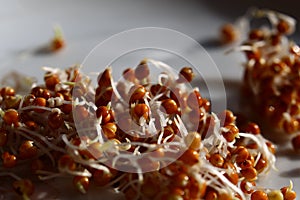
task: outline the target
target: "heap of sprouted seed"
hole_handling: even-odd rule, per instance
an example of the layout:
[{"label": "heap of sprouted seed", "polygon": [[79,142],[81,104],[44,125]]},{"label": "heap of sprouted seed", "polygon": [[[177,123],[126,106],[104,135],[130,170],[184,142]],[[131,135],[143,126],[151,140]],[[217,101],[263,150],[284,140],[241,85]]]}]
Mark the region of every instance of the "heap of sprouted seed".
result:
[{"label": "heap of sprouted seed", "polygon": [[58,25],[54,27],[54,36],[50,43],[50,45],[49,50],[55,52],[59,51],[60,50],[66,46],[65,40],[62,32],[62,28]]},{"label": "heap of sprouted seed", "polygon": [[[243,35],[247,35],[243,43],[238,49],[245,53],[247,60],[245,64],[244,81],[244,92],[247,98],[252,97],[254,110],[264,119],[262,123],[266,124],[273,134],[272,139],[280,138],[280,140],[293,137],[292,142],[294,149],[300,150],[300,135],[297,134],[300,132],[300,92],[299,88],[300,84],[300,48],[295,42],[287,37],[295,31],[296,21],[292,17],[270,10],[251,10],[242,19],[244,26],[247,31]],[[267,19],[269,24],[265,23],[257,28],[253,28],[249,26],[250,22],[254,23],[260,19]]]},{"label": "heap of sprouted seed", "polygon": [[[97,86],[93,88],[92,81],[80,72],[80,68],[74,67],[65,70],[45,68],[44,84],[32,88],[29,94],[21,96],[12,88],[6,87],[1,88],[0,149],[1,154],[0,165],[0,179],[6,177],[6,183],[0,182],[1,188],[10,184],[14,191],[25,199],[29,199],[35,192],[35,181],[37,177],[42,181],[72,176],[74,186],[80,193],[88,193],[91,185],[102,187],[111,187],[125,195],[126,199],[175,199],[179,200],[202,199],[210,200],[215,199],[225,200],[234,199],[295,199],[296,195],[292,188],[292,184],[279,190],[260,187],[255,184],[260,176],[265,176],[275,163],[274,148],[273,144],[261,136],[259,127],[253,123],[248,123],[243,134],[236,125],[236,118],[231,111],[226,110],[222,113],[216,114],[210,112],[210,101],[202,96],[197,88],[189,88],[194,75],[191,67],[185,67],[178,73],[162,62],[146,59],[135,68],[129,68],[125,70],[121,79],[115,83],[112,78],[112,69],[108,68],[99,74]],[[151,75],[150,66],[163,70],[156,80],[150,80]],[[20,168],[27,169],[26,176]]]}]

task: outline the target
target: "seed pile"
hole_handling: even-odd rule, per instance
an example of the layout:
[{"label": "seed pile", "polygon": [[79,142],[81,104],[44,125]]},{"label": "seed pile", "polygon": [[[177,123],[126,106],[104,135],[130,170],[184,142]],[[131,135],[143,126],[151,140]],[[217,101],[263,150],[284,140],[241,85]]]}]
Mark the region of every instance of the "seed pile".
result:
[{"label": "seed pile", "polygon": [[[272,143],[262,137],[259,127],[253,123],[246,124],[243,128],[243,133],[236,125],[236,118],[232,112],[228,110],[218,114],[210,113],[210,100],[201,96],[199,89],[190,87],[194,74],[192,68],[184,67],[178,73],[162,62],[146,59],[135,68],[129,68],[124,71],[121,79],[115,82],[112,77],[112,69],[108,68],[99,74],[96,88],[92,86],[91,80],[80,72],[80,68],[74,67],[64,70],[46,68],[43,85],[33,87],[28,95],[18,95],[13,88],[5,87],[1,89],[0,148],[1,155],[0,166],[0,177],[10,177],[12,186],[15,192],[27,199],[35,192],[33,177],[46,181],[53,178],[73,177],[73,185],[80,193],[87,193],[92,184],[101,187],[112,187],[123,193],[127,199],[278,199],[294,200],[296,196],[291,185],[280,190],[273,190],[255,185],[260,176],[264,176],[275,164],[275,149]],[[151,65],[163,70],[155,80],[151,80]],[[30,169],[26,177],[17,170],[25,166]]]},{"label": "seed pile", "polygon": [[245,53],[247,60],[245,64],[244,81],[244,92],[247,98],[252,97],[253,101],[253,107],[258,114],[258,116],[262,116],[264,122],[272,131],[274,138],[284,135],[285,138],[295,137],[292,139],[293,147],[298,150],[300,149],[300,135],[296,135],[300,130],[300,92],[299,88],[300,84],[300,47],[294,42],[287,37],[294,32],[296,23],[294,19],[286,15],[268,10],[255,10],[250,12],[244,17],[244,21],[250,22],[259,19],[267,19],[270,24],[265,24],[257,28],[248,28],[247,37],[239,49]]}]

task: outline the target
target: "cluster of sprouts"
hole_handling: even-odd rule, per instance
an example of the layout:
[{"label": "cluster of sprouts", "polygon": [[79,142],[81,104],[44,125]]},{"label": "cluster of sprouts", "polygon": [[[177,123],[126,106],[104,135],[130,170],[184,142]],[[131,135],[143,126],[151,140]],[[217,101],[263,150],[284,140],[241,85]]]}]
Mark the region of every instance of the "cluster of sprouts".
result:
[{"label": "cluster of sprouts", "polygon": [[[272,134],[270,138],[282,140],[287,137],[289,141],[293,137],[292,142],[294,149],[300,150],[300,137],[298,134],[300,130],[300,92],[299,88],[300,82],[300,47],[287,36],[295,32],[296,21],[292,17],[270,10],[251,10],[242,19],[245,25],[244,34],[246,36],[241,46],[237,48],[245,53],[247,60],[245,64],[244,81],[243,91],[247,97],[252,97],[253,105],[255,111],[261,118],[262,123],[266,125],[267,129],[270,129]],[[260,19],[264,19],[269,22],[257,27],[250,26],[250,22],[254,23]]]},{"label": "cluster of sprouts", "polygon": [[[74,187],[81,193],[87,193],[91,185],[102,187],[111,187],[125,195],[126,199],[176,199],[180,200],[197,199],[276,199],[295,199],[296,195],[291,185],[275,191],[255,185],[260,176],[264,176],[275,164],[274,145],[261,136],[259,127],[253,123],[244,124],[242,132],[236,125],[236,117],[228,110],[218,114],[210,113],[210,101],[201,96],[199,89],[191,87],[194,74],[192,68],[184,67],[177,73],[169,66],[161,62],[145,58],[136,68],[127,68],[116,83],[112,77],[112,68],[107,68],[98,76],[96,88],[92,85],[92,81],[80,72],[77,66],[65,70],[45,68],[44,84],[32,87],[27,95],[19,95],[16,90],[8,86],[1,89],[0,132],[0,177],[7,179],[16,193],[28,200],[35,192],[36,178],[43,181],[65,177],[72,177]],[[150,70],[154,67],[161,70],[155,81]],[[28,169],[27,176],[19,168]],[[1,183],[0,189],[8,186]]]}]

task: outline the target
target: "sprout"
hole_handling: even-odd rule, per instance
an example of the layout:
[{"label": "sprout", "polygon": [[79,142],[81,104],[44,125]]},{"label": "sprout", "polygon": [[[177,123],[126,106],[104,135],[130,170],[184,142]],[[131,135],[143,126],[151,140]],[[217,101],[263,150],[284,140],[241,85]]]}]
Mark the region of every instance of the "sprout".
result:
[{"label": "sprout", "polygon": [[[17,106],[17,112],[22,115],[18,122],[19,126],[3,126],[9,133],[2,136],[9,135],[6,146],[1,147],[15,155],[19,155],[17,150],[24,140],[29,140],[38,148],[39,152],[33,159],[39,159],[42,163],[32,175],[42,180],[57,179],[64,177],[73,177],[75,186],[81,193],[86,193],[90,184],[97,183],[104,187],[114,187],[118,192],[123,192],[128,199],[140,199],[177,197],[181,199],[202,199],[210,190],[215,191],[218,198],[224,195],[232,198],[236,195],[243,199],[249,198],[241,189],[239,183],[246,178],[241,171],[241,163],[235,163],[230,156],[241,144],[244,148],[253,143],[257,144],[257,149],[247,149],[250,153],[254,160],[252,167],[253,169],[263,157],[269,165],[263,169],[261,174],[265,174],[275,162],[275,158],[267,146],[268,141],[261,136],[245,133],[238,133],[235,140],[228,142],[221,132],[228,131],[216,114],[210,113],[200,104],[185,102],[189,95],[193,95],[195,90],[199,93],[198,88],[190,88],[188,81],[178,80],[185,76],[190,80],[194,76],[188,67],[176,74],[171,67],[161,62],[150,59],[146,59],[141,62],[143,66],[139,77],[129,77],[135,81],[121,80],[126,91],[117,91],[117,83],[111,78],[112,68],[102,74],[101,80],[96,87],[91,85],[92,81],[85,77],[78,82],[74,78],[82,75],[74,68],[65,70],[45,68],[47,74],[62,74],[55,86],[48,82],[48,89],[41,85],[32,95],[42,95],[50,90],[51,96],[47,97],[46,106],[34,106],[31,101],[24,97]],[[63,121],[62,125],[49,127],[47,121],[52,114],[57,112]],[[155,80],[150,80],[147,62],[163,71]],[[180,180],[181,177],[185,177],[183,186],[186,193],[180,195],[174,191],[174,180]],[[142,93],[135,98],[128,97],[128,88],[143,85]],[[222,157],[224,162],[221,166],[215,166],[209,158],[215,154]],[[201,120],[190,120],[189,114],[196,109],[203,114]],[[111,116],[107,118],[96,113],[100,106]],[[145,191],[145,187],[151,182],[155,183],[155,192]],[[166,88],[151,93],[151,85],[162,85]],[[30,159],[17,163],[21,165],[30,165]],[[1,107],[0,114],[5,115],[6,107]],[[49,161],[53,162],[51,166],[43,168]],[[0,171],[0,176],[5,176],[10,174]],[[14,177],[18,172],[17,168],[14,173],[9,173]],[[182,92],[176,96],[174,90]],[[145,106],[147,113],[142,113]],[[166,98],[170,104],[164,103]],[[131,98],[132,102],[125,102]],[[108,88],[110,93],[105,93]],[[121,94],[125,94],[124,99]],[[202,100],[207,100],[200,96]]]}]

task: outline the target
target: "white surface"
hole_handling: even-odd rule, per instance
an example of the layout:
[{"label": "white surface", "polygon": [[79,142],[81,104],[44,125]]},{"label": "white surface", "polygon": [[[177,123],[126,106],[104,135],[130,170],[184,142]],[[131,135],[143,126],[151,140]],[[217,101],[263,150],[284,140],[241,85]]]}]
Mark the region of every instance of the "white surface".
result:
[{"label": "white surface", "polygon": [[[0,0],[0,60],[1,76],[11,69],[15,69],[27,74],[41,77],[43,73],[40,69],[41,66],[62,67],[67,67],[76,63],[81,63],[91,50],[98,44],[112,35],[132,28],[145,27],[162,27],[177,30],[187,35],[203,44],[217,65],[224,79],[227,89],[228,109],[239,110],[237,104],[238,88],[242,74],[242,67],[238,64],[243,61],[243,56],[239,54],[224,55],[225,48],[214,45],[214,40],[217,36],[219,27],[225,22],[232,21],[246,10],[246,8],[252,4],[247,1],[242,5],[237,5],[237,1],[228,1],[224,3],[204,1],[183,1],[179,0],[167,1],[153,1],[115,0],[105,1],[87,0],[83,1],[77,0],[68,0],[62,1],[58,0],[44,1],[32,0],[24,1],[12,0],[8,1]],[[274,171],[269,174],[262,183],[265,187],[278,188],[289,184],[289,180],[293,180],[296,192],[300,195],[300,160],[299,155],[290,156],[281,151],[277,161],[278,172]],[[52,26],[58,23],[63,29],[67,44],[67,48],[56,54],[34,54],[36,50],[47,43],[53,35]],[[274,2],[271,7],[288,12],[296,12],[292,5],[286,5],[276,8],[279,3]],[[103,57],[108,56],[115,50],[112,46]],[[218,91],[213,94],[217,95]]]}]

